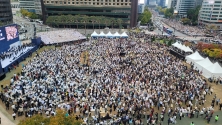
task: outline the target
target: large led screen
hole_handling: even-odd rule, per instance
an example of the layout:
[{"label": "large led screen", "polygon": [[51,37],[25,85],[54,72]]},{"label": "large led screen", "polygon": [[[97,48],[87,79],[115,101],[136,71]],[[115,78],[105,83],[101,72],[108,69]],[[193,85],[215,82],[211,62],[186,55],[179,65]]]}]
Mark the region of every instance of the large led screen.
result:
[{"label": "large led screen", "polygon": [[6,34],[7,38],[7,41],[13,40],[17,38],[18,38],[19,34],[18,36],[18,32],[17,25],[13,25],[11,26],[6,26],[5,29]]}]

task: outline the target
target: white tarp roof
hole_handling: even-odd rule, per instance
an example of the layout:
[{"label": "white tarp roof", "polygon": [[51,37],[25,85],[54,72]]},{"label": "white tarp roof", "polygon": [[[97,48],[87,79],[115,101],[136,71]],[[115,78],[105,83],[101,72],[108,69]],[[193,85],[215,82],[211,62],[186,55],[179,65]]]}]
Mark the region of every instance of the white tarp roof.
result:
[{"label": "white tarp roof", "polygon": [[120,34],[117,32],[112,36],[116,37],[120,37]]},{"label": "white tarp roof", "polygon": [[113,37],[113,35],[110,31],[105,35],[108,37]]},{"label": "white tarp roof", "polygon": [[128,37],[128,35],[124,32],[119,36],[124,37]]},{"label": "white tarp roof", "polygon": [[94,37],[99,36],[95,31],[91,34],[91,37]]},{"label": "white tarp roof", "polygon": [[177,47],[179,49],[184,51],[185,52],[193,52],[190,48],[186,46],[181,44],[182,43],[175,42],[177,43],[172,44],[172,46]]},{"label": "white tarp roof", "polygon": [[204,72],[203,75],[203,76],[207,78],[214,77],[219,78],[217,77],[222,77],[222,68],[219,64],[218,62],[214,63],[213,65],[206,67],[204,71],[202,72]]},{"label": "white tarp roof", "polygon": [[99,35],[99,36],[103,37],[106,36],[102,30]]},{"label": "white tarp roof", "polygon": [[204,60],[204,59],[198,52],[197,50],[196,52],[190,55],[186,56],[186,61],[187,63],[191,63],[192,62],[193,63],[199,61]]},{"label": "white tarp roof", "polygon": [[213,64],[209,59],[208,57],[203,60],[195,62],[194,67],[194,69],[201,71],[203,71],[204,68],[208,67],[213,65]]}]

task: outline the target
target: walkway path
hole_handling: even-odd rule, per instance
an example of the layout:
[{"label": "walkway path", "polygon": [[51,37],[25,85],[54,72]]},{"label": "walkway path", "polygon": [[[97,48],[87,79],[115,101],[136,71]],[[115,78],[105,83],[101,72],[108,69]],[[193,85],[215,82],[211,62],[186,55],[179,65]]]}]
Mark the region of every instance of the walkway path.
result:
[{"label": "walkway path", "polygon": [[12,117],[12,116],[9,115],[7,111],[6,113],[6,111],[2,106],[2,104],[0,107],[0,111],[1,125],[14,125],[18,124],[16,120],[15,122]]}]

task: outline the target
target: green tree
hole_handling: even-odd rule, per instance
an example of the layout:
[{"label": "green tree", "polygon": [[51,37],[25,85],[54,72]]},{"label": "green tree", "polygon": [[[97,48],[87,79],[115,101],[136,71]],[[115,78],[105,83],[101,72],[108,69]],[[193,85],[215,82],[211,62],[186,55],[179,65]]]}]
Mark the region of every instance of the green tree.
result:
[{"label": "green tree", "polygon": [[67,14],[67,22],[71,29],[71,25],[75,22],[73,20],[73,16],[69,14],[68,16]]},{"label": "green tree", "polygon": [[96,23],[96,19],[98,19],[94,16],[91,16],[89,20],[92,22],[93,26],[93,31],[94,29],[94,24]]},{"label": "green tree", "polygon": [[140,18],[141,24],[146,24],[151,21],[152,14],[151,13],[148,9],[147,7],[142,14]]},{"label": "green tree", "polygon": [[72,17],[74,18],[73,19],[77,26],[77,30],[78,30],[78,26],[81,18],[80,15],[76,15]]},{"label": "green tree", "polygon": [[89,17],[84,15],[85,16],[82,16],[81,22],[84,23],[85,27],[85,36],[86,34],[86,25],[89,21]]},{"label": "green tree", "polygon": [[172,17],[174,13],[174,9],[172,8],[166,8],[164,12],[164,16],[168,18],[171,18]]},{"label": "green tree", "polygon": [[192,25],[197,25],[199,12],[201,7],[202,6],[198,6],[193,9],[189,9],[187,12],[187,18],[191,20]]},{"label": "green tree", "polygon": [[112,26],[112,30],[114,25],[115,25],[116,21],[116,19],[115,18],[111,18],[110,21]]},{"label": "green tree", "polygon": [[119,18],[118,17],[117,22],[119,26],[119,29],[123,28],[122,27],[123,20]]}]

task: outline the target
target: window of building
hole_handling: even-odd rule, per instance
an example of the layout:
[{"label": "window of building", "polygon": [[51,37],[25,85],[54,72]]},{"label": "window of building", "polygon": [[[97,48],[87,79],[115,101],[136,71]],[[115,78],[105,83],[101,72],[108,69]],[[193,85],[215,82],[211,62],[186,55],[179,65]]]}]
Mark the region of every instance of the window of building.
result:
[{"label": "window of building", "polygon": [[48,3],[49,3],[49,1],[45,1]]},{"label": "window of building", "polygon": [[51,1],[51,3],[54,3],[54,1]]},{"label": "window of building", "polygon": [[115,0],[112,1],[115,2]]},{"label": "window of building", "polygon": [[119,5],[119,3],[116,4]]},{"label": "window of building", "polygon": [[70,4],[70,2],[67,3]]},{"label": "window of building", "polygon": [[100,4],[103,5],[103,3]]},{"label": "window of building", "polygon": [[79,2],[76,2],[76,4],[79,4]]},{"label": "window of building", "polygon": [[99,3],[96,4],[99,5]]},{"label": "window of building", "polygon": [[119,2],[119,0],[116,1]]},{"label": "window of building", "polygon": [[215,1],[215,3],[221,3],[221,1]]},{"label": "window of building", "polygon": [[123,3],[120,4],[123,5]]},{"label": "window of building", "polygon": [[63,3],[66,4],[66,2]]},{"label": "window of building", "polygon": [[74,4],[74,2],[71,3]]},{"label": "window of building", "polygon": [[58,2],[59,1],[55,1],[56,5]]},{"label": "window of building", "polygon": [[115,3],[112,4],[115,5]]},{"label": "window of building", "polygon": [[120,1],[123,2],[123,0]]},{"label": "window of building", "polygon": [[104,4],[107,5],[107,3]]},{"label": "window of building", "polygon": [[61,4],[63,4],[61,0],[60,3]]},{"label": "window of building", "polygon": [[108,4],[111,5],[111,3]]},{"label": "window of building", "polygon": [[127,6],[127,3],[124,4]]},{"label": "window of building", "polygon": [[92,4],[95,5],[95,3]]}]

